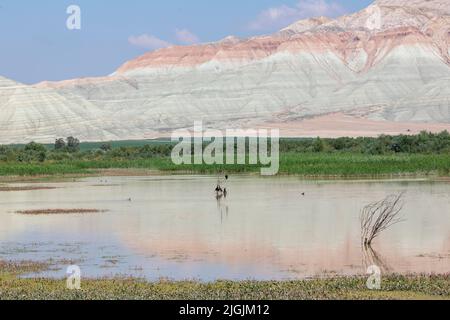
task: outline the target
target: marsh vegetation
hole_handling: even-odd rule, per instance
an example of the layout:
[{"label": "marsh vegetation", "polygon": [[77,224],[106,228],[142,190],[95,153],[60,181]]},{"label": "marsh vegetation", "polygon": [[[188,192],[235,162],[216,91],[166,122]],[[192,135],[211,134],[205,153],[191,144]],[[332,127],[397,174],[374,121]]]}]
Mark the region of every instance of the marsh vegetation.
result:
[{"label": "marsh vegetation", "polygon": [[[314,177],[322,176],[337,177],[368,176],[367,177],[401,175],[433,175],[448,176],[450,172],[450,135],[446,132],[434,134],[424,132],[415,136],[382,136],[378,138],[300,139],[281,139],[280,144],[280,174],[284,174]],[[232,173],[256,173],[260,171],[261,165],[208,165],[204,164],[194,165],[175,165],[171,160],[171,154],[174,144],[167,140],[80,144],[76,138],[71,138],[66,141],[60,139],[53,145],[44,145],[32,143],[26,145],[0,146],[0,176],[27,176],[73,174],[71,175],[93,174],[102,169],[145,169],[165,172],[213,174],[224,171]]]},{"label": "marsh vegetation", "polygon": [[175,282],[162,280],[151,283],[141,279],[130,278],[86,279],[81,282],[81,290],[67,290],[65,279],[23,278],[19,277],[30,272],[43,271],[50,267],[50,263],[16,262],[8,262],[0,261],[0,300],[41,300],[45,299],[56,300],[133,300],[138,299],[159,300],[273,300],[332,299],[346,299],[350,300],[371,299],[377,300],[384,299],[450,299],[450,275],[413,275],[407,276],[391,275],[383,279],[382,290],[367,290],[365,277],[336,277],[325,279],[290,281],[217,281],[209,283],[203,283],[195,281],[183,281]]}]

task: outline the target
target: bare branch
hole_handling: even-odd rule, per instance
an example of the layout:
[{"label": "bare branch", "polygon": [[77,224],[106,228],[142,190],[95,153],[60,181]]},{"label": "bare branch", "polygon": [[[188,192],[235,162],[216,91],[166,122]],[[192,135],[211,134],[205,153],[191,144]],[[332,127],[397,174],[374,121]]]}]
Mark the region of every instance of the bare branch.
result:
[{"label": "bare branch", "polygon": [[360,217],[361,227],[361,235],[362,243],[366,246],[370,246],[374,239],[376,238],[384,231],[395,225],[404,221],[400,216],[401,211],[403,210],[404,204],[403,200],[404,192],[395,195],[391,195],[380,201],[368,205],[362,209]]}]

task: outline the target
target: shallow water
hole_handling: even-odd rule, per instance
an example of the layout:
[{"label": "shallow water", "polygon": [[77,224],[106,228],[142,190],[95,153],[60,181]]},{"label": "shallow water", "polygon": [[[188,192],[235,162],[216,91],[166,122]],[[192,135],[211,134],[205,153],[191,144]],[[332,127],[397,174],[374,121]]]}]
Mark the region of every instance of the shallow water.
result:
[{"label": "shallow water", "polygon": [[[160,278],[212,280],[219,279],[242,280],[292,279],[334,274],[345,275],[364,274],[368,265],[377,264],[386,272],[409,273],[413,272],[442,273],[450,271],[450,182],[416,181],[304,181],[293,177],[270,178],[248,177],[232,177],[228,184],[229,193],[226,199],[217,200],[213,191],[216,181],[215,177],[187,176],[165,176],[161,177],[130,177],[90,178],[68,183],[41,183],[32,186],[58,187],[57,189],[9,192],[0,192],[0,259],[45,261],[51,258],[59,267],[42,275],[63,278],[68,264],[79,264],[85,277],[129,275],[155,280]],[[374,244],[374,252],[363,252],[360,247],[359,212],[364,205],[405,190],[404,222],[385,232]],[[31,216],[16,214],[18,210],[51,209],[78,208],[108,210],[107,212],[81,215]]]}]

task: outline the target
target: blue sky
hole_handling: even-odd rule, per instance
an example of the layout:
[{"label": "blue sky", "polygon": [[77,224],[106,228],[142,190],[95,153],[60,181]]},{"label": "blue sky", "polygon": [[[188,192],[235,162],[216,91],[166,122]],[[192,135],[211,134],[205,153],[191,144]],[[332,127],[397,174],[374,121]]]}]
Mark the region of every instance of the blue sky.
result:
[{"label": "blue sky", "polygon": [[[100,76],[110,74],[124,62],[148,51],[172,44],[188,44],[215,41],[230,35],[245,37],[273,32],[299,19],[320,15],[335,16],[360,10],[370,4],[372,0],[171,0],[158,1],[126,0],[0,0],[0,75],[25,83],[34,83],[44,80],[58,80],[89,76]],[[81,30],[70,30],[66,29],[67,7],[74,4],[81,8]]]}]

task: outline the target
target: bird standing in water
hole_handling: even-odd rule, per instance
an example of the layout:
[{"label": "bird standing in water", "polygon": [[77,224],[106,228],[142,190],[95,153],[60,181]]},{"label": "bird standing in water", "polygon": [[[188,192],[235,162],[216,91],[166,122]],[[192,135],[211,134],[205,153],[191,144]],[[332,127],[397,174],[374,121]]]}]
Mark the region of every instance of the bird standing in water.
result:
[{"label": "bird standing in water", "polygon": [[228,175],[225,175],[225,181],[222,181],[222,180],[219,176],[217,184],[215,191],[217,196],[222,196],[226,197],[228,192],[226,186],[224,187],[221,186],[224,184],[226,185],[226,181],[228,181],[229,177]]},{"label": "bird standing in water", "polygon": [[228,193],[227,189],[226,185],[227,187],[227,182],[229,178],[229,176],[227,175],[225,175],[225,183],[224,192],[224,196],[227,197],[227,193]]}]

